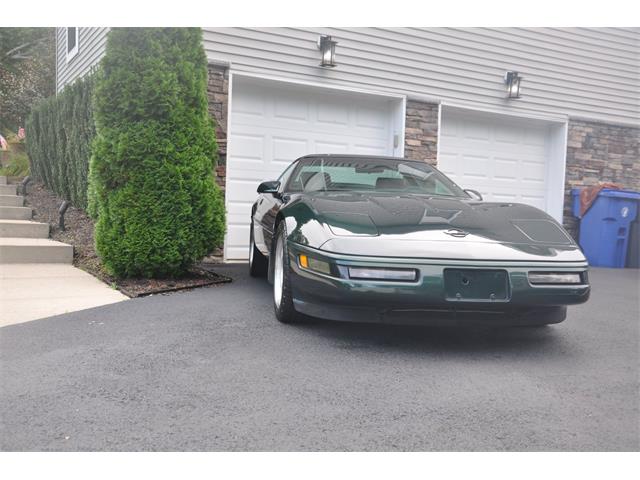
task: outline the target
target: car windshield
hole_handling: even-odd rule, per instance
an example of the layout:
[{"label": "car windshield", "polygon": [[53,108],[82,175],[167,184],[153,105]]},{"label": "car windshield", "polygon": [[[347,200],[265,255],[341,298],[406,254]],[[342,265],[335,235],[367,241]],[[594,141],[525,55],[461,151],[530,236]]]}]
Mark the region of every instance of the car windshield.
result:
[{"label": "car windshield", "polygon": [[289,192],[352,191],[419,194],[433,196],[469,197],[464,191],[444,175],[426,163],[399,159],[359,158],[340,157],[332,158],[322,158],[302,159],[293,172],[285,190]]}]

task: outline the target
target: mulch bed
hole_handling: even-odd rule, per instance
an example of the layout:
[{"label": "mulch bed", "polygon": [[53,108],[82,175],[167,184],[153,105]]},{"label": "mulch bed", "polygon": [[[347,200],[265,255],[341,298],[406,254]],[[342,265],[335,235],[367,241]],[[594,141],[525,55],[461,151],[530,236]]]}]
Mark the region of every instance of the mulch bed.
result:
[{"label": "mulch bed", "polygon": [[28,186],[28,191],[25,204],[34,209],[33,220],[50,224],[50,237],[54,240],[74,245],[74,254],[73,265],[91,274],[130,297],[136,297],[226,283],[231,282],[231,278],[210,271],[211,263],[216,263],[217,259],[213,257],[205,260],[206,264],[194,266],[185,276],[179,278],[153,279],[138,278],[118,279],[110,275],[104,268],[95,250],[94,237],[94,222],[83,210],[69,205],[65,215],[65,231],[60,230],[58,210],[63,200],[46,188],[43,184],[31,182]]}]

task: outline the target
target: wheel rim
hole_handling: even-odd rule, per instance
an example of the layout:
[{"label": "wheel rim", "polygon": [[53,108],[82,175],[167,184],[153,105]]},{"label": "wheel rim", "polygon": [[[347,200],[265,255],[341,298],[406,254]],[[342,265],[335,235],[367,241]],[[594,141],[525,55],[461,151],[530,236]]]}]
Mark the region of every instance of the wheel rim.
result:
[{"label": "wheel rim", "polygon": [[279,308],[281,303],[283,290],[283,250],[282,239],[278,238],[276,246],[274,268],[274,301],[277,308]]}]

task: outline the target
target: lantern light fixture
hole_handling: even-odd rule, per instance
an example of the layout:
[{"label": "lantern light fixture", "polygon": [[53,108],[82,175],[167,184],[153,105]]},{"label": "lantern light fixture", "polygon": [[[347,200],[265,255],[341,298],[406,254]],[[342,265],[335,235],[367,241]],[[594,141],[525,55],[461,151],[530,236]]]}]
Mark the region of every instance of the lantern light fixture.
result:
[{"label": "lantern light fixture", "polygon": [[334,41],[331,36],[327,35],[321,35],[317,42],[318,48],[321,52],[321,61],[320,66],[325,67],[334,67],[337,65],[335,61],[335,48],[338,42]]},{"label": "lantern light fixture", "polygon": [[505,73],[504,82],[506,86],[507,94],[507,98],[521,98],[521,82],[522,78],[517,71],[509,71]]}]

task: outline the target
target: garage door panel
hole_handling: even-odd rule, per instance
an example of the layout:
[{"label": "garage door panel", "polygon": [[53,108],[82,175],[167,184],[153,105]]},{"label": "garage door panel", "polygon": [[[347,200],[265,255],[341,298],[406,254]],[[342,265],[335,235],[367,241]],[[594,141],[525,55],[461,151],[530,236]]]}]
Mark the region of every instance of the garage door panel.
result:
[{"label": "garage door panel", "polygon": [[234,96],[232,108],[237,121],[245,117],[248,122],[257,117],[265,117],[266,111],[266,100],[256,92],[245,92],[245,94],[241,96]]},{"label": "garage door panel", "polygon": [[471,181],[475,180],[481,182],[486,179],[486,175],[485,174],[466,172],[462,174],[462,181],[466,183],[467,185]]},{"label": "garage door panel", "polygon": [[524,135],[523,144],[527,146],[536,147],[544,149],[546,146],[546,141],[549,131],[545,128],[540,128],[530,127],[524,129]]},{"label": "garage door panel", "polygon": [[544,169],[536,168],[535,169],[531,168],[524,167],[521,173],[520,179],[524,182],[533,186],[543,189],[545,181],[544,176]]},{"label": "garage door panel", "polygon": [[520,155],[527,156],[534,158],[539,158],[544,156],[546,152],[544,147],[531,145],[525,145],[521,143],[493,142],[491,146],[492,151],[501,152],[505,154],[513,154],[515,148],[518,154],[518,158],[520,158]]},{"label": "garage door panel", "polygon": [[308,150],[308,143],[307,139],[301,138],[288,138],[277,136],[272,136],[272,159],[276,161],[285,162],[290,162],[290,158],[297,158],[305,154]]},{"label": "garage door panel", "polygon": [[520,165],[516,160],[493,157],[491,179],[504,182],[513,182],[517,181],[520,174]]},{"label": "garage door panel", "polygon": [[387,155],[387,150],[384,145],[375,146],[369,145],[354,145],[353,153],[364,155],[373,155],[371,156],[380,155]]},{"label": "garage door panel", "polygon": [[463,178],[474,178],[483,179],[487,178],[487,170],[490,160],[488,156],[474,155],[468,154],[464,154],[458,157],[465,166],[465,169],[460,172]]},{"label": "garage door panel", "polygon": [[230,226],[227,231],[225,243],[227,248],[236,247],[243,247],[246,249],[248,244],[249,238],[249,224],[245,222],[241,224],[239,218],[235,220],[235,223],[231,223],[235,219],[231,218],[227,221],[229,221]]},{"label": "garage door panel", "polygon": [[234,155],[247,161],[252,161],[262,162],[262,154],[264,147],[264,138],[262,135],[248,134],[238,132],[235,138],[237,139],[235,147]]},{"label": "garage door panel", "polygon": [[317,123],[322,124],[327,124],[333,127],[337,125],[343,127],[349,124],[349,108],[343,104],[336,103],[322,102],[317,107]]},{"label": "garage door panel", "polygon": [[453,121],[450,121],[446,128],[445,128],[443,124],[440,133],[440,137],[443,138],[456,138],[459,136],[458,131],[458,126],[457,122]]},{"label": "garage door panel", "polygon": [[[229,214],[245,214],[248,208],[249,210],[255,202],[255,199],[251,200],[238,200],[231,203],[227,205],[227,210]],[[256,187],[257,190],[257,184]]]},{"label": "garage door panel", "polygon": [[523,144],[524,138],[524,133],[522,128],[514,127],[510,125],[501,124],[497,124],[493,126],[495,142],[498,144],[507,144],[511,146],[515,145],[519,145]]},{"label": "garage door panel", "polygon": [[485,125],[481,124],[474,124],[470,123],[463,126],[463,138],[484,143],[488,143],[490,140],[490,132],[489,128]]},{"label": "garage door panel", "polygon": [[516,202],[518,198],[516,194],[504,193],[486,191],[486,200],[490,201],[501,202]]},{"label": "garage door panel", "polygon": [[285,97],[276,97],[274,100],[274,110],[273,117],[277,119],[282,119],[306,122],[309,122],[309,104],[306,100],[296,96],[291,97],[287,96]]},{"label": "garage door panel", "polygon": [[388,128],[388,115],[387,109],[380,109],[360,107],[356,109],[356,122],[355,126],[365,129],[373,129],[379,131],[386,131]]},{"label": "garage door panel", "polygon": [[545,201],[545,194],[534,195],[530,195],[522,194],[521,197],[522,202],[529,204],[538,208],[544,209]]},{"label": "garage door panel", "polygon": [[[259,184],[264,181],[277,179],[287,166],[283,168],[279,165],[270,164],[269,166],[254,170],[249,168],[235,169],[231,176],[227,175],[226,189],[228,193],[230,188],[233,192],[237,189],[244,191],[250,189],[254,194]],[[253,199],[255,200],[254,196],[245,196],[236,196],[228,198],[231,201],[243,201]]]},{"label": "garage door panel", "polygon": [[[225,196],[227,197],[227,202],[229,205],[240,202],[255,200],[255,197],[247,195],[243,196],[236,196],[232,199],[228,197],[228,190],[242,190],[244,191],[251,190],[255,193],[259,184],[265,180],[265,176],[269,174],[268,170],[263,169],[257,172],[251,172],[251,176],[243,176],[243,171],[237,171],[231,176],[227,175]],[[269,180],[273,180],[275,178],[269,178]]]},{"label": "garage door panel", "polygon": [[256,123],[246,122],[236,122],[234,118],[233,128],[233,134],[247,132],[251,132],[252,135],[273,135],[283,137],[290,137],[299,135],[300,138],[311,138],[324,139],[336,137],[341,137],[346,139],[363,138],[368,140],[379,141],[381,137],[389,142],[391,137],[388,129],[381,133],[375,129],[353,126],[342,126],[338,124],[320,123],[311,121],[301,125],[294,121],[287,119],[280,119],[276,121],[272,116],[268,119],[262,120]]},{"label": "garage door panel", "polygon": [[313,153],[321,153],[342,154],[346,154],[350,151],[349,143],[345,142],[335,142],[319,141],[317,140],[313,142],[314,146]]}]

